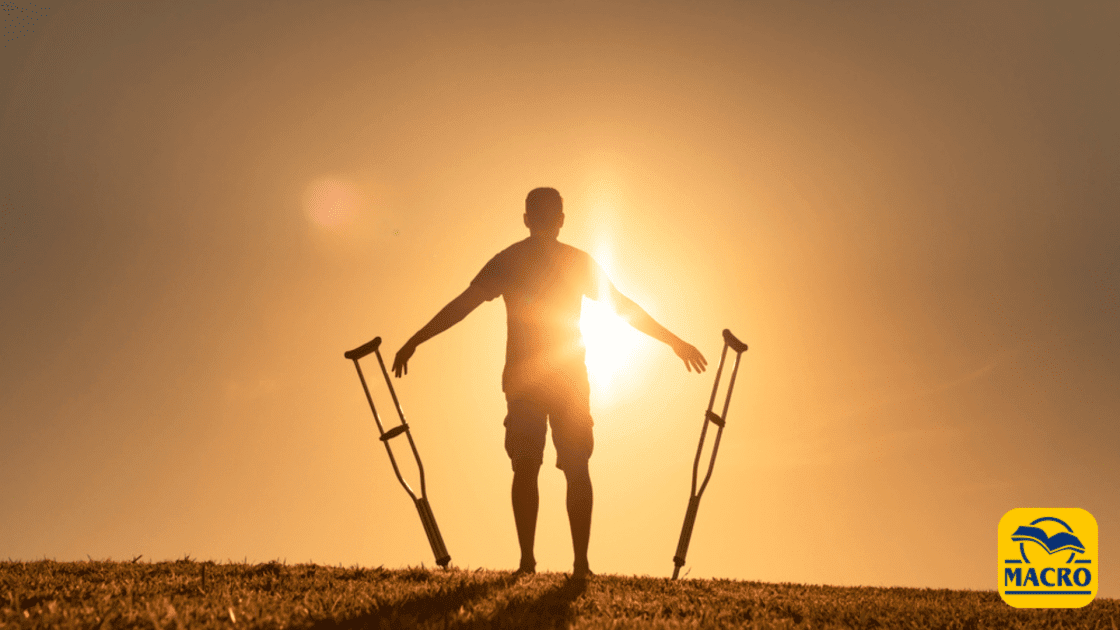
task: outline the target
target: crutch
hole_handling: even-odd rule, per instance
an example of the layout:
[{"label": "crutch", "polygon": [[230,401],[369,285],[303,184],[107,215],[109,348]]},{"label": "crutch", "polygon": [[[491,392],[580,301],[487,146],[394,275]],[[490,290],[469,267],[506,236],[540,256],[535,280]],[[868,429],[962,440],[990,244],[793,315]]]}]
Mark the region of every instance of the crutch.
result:
[{"label": "crutch", "polygon": [[[729,330],[725,328],[723,335],[725,342],[716,374],[712,393],[706,413],[692,474],[691,493],[674,560],[675,566],[672,579],[677,579],[680,569],[684,565],[701,497],[708,484],[712,474],[721,436],[724,428],[729,404],[742,352],[747,351],[747,345],[736,338]],[[731,375],[723,408],[722,414],[718,415],[712,411],[727,353],[728,347],[732,348],[736,353],[734,366]],[[718,427],[706,475],[698,489],[697,483],[700,460],[709,423],[714,424]]]},{"label": "crutch", "polygon": [[[425,473],[420,457],[379,350],[382,338],[376,337],[371,341],[357,348],[344,353],[345,358],[353,361],[356,368],[380,434],[380,440],[384,443],[394,470],[399,481],[414,502],[438,565],[447,569],[450,559],[426,495]],[[402,424],[385,431],[375,407],[358,361],[372,352],[375,353],[382,372]],[[402,476],[390,445],[389,440],[402,434],[406,435],[419,470],[421,491],[419,498]]]}]

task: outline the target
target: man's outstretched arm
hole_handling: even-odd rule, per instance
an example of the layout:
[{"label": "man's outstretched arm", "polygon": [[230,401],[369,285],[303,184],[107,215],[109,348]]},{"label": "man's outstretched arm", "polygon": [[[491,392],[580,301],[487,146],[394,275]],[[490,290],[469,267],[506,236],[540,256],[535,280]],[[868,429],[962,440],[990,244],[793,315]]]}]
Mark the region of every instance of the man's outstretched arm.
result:
[{"label": "man's outstretched arm", "polygon": [[446,330],[460,321],[486,300],[481,289],[472,284],[465,291],[450,302],[428,323],[416,333],[400,348],[395,357],[393,371],[398,378],[407,373],[407,363],[419,345]]},{"label": "man's outstretched arm", "polygon": [[610,292],[614,305],[615,311],[634,328],[670,346],[678,357],[682,359],[690,372],[694,369],[698,373],[704,372],[708,363],[698,349],[682,340],[653,319],[644,309],[621,293],[611,284]]}]

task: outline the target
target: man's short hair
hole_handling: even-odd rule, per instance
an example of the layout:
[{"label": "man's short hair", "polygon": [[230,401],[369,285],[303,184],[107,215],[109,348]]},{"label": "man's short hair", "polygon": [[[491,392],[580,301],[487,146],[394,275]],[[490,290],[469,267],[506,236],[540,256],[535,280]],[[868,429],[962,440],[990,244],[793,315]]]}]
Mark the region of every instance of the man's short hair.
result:
[{"label": "man's short hair", "polygon": [[563,200],[559,193],[556,189],[548,187],[539,187],[530,191],[526,199],[526,213],[533,218],[539,218],[552,217],[561,214],[563,210]]}]

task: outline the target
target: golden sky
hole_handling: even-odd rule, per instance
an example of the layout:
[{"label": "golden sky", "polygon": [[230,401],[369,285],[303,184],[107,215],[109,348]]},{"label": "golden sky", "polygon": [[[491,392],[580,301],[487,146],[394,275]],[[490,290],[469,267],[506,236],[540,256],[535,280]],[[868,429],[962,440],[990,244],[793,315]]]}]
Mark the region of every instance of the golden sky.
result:
[{"label": "golden sky", "polygon": [[[530,188],[553,185],[564,195],[567,221],[559,239],[594,254],[620,290],[716,362],[726,327],[748,343],[714,474],[704,498],[689,554],[689,576],[811,583],[992,589],[997,523],[1015,507],[1081,507],[1095,515],[1106,550],[1120,520],[1120,337],[1120,117],[1120,6],[1115,3],[663,2],[50,2],[7,2],[0,66],[0,285],[3,358],[0,362],[0,558],[212,558],[398,566],[433,563],[416,512],[394,478],[345,350],[382,335],[387,359],[500,250],[527,235],[520,217]],[[668,575],[688,497],[692,460],[714,374],[690,375],[665,345],[624,330],[609,375],[595,372],[592,565],[600,573]],[[502,446],[504,311],[496,300],[419,349],[397,389],[427,469],[430,500],[456,566],[514,569],[518,553],[509,498],[510,467]],[[546,465],[541,474],[538,569],[570,570],[571,553],[560,472]],[[393,418],[384,388],[377,389],[382,418]],[[1120,595],[1110,579],[1099,595]]]}]

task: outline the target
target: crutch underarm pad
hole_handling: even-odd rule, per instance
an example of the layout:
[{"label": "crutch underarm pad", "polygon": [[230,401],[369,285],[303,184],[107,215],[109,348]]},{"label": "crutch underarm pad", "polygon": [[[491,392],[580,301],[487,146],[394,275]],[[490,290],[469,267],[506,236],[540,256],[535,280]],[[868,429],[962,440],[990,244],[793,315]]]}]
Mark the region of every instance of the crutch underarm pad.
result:
[{"label": "crutch underarm pad", "polygon": [[725,343],[738,353],[742,353],[748,349],[748,346],[733,335],[729,329],[723,329],[723,336],[725,340]]},{"label": "crutch underarm pad", "polygon": [[375,337],[374,339],[359,347],[344,353],[344,358],[351,360],[358,360],[377,350],[381,343],[381,337]]}]

